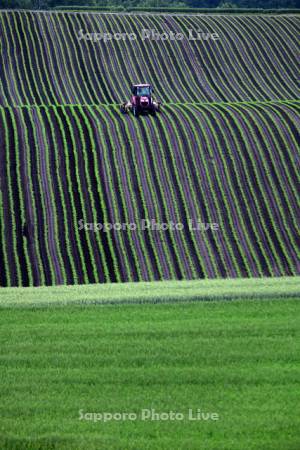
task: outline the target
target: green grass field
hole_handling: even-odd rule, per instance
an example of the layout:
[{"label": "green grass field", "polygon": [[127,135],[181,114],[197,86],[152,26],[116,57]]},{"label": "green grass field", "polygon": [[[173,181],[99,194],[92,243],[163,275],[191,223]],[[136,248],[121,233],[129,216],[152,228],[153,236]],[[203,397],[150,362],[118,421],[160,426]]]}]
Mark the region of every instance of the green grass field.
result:
[{"label": "green grass field", "polygon": [[282,299],[300,297],[300,275],[291,277],[263,278],[228,279],[204,279],[192,281],[173,281],[118,283],[62,286],[47,286],[28,288],[7,288],[0,290],[0,307],[21,307],[34,306],[39,307],[52,305],[57,306],[63,306],[69,304],[111,304],[144,303],[185,302],[207,300],[257,299]]},{"label": "green grass field", "polygon": [[[273,290],[282,294],[275,300],[270,299],[271,283],[266,285],[260,300],[253,298],[254,286],[248,288],[250,300],[219,301],[199,301],[181,302],[179,293],[175,303],[166,295],[168,303],[152,304],[92,305],[93,301],[129,300],[130,285],[125,285],[122,298],[119,287],[112,296],[104,295],[100,286],[61,288],[63,294],[59,297],[60,288],[22,289],[4,289],[0,291],[1,355],[0,449],[96,449],[133,449],[278,450],[298,450],[300,446],[299,382],[300,378],[299,353],[300,293],[290,280],[274,280]],[[105,413],[136,413],[137,420],[107,421],[80,420],[80,414]],[[154,409],[156,413],[175,412],[184,414],[184,420],[141,420],[142,409]],[[204,293],[216,295],[218,282],[214,281],[210,293],[207,282],[191,287],[191,300],[205,299]],[[198,407],[203,414],[218,413],[218,420],[189,420],[187,414],[189,409],[193,410],[194,418]],[[140,297],[145,285],[136,289],[136,301],[151,301],[150,295]],[[234,281],[221,285],[228,294]],[[153,286],[152,295],[156,298],[158,287]],[[86,295],[80,304],[80,292]],[[283,285],[288,298],[283,299]]]}]

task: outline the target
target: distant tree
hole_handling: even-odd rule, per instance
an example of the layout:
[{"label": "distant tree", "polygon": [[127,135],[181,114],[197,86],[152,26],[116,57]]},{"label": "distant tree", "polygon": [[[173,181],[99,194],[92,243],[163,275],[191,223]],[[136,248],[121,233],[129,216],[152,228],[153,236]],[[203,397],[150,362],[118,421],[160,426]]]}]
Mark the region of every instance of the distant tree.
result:
[{"label": "distant tree", "polygon": [[258,8],[300,8],[300,0],[0,0],[0,8],[5,8],[14,9],[12,8],[27,9],[31,8],[36,9],[43,9],[65,6],[122,6],[126,7],[139,6],[146,6],[151,7],[156,6],[160,7],[165,6],[184,6],[202,8]]},{"label": "distant tree", "polygon": [[[101,1],[93,0],[49,0],[48,2],[50,7],[59,6],[74,6],[72,5],[79,6],[97,6],[97,4],[104,5],[107,3],[110,4],[114,2],[110,1],[106,2],[105,0]],[[118,1],[118,3],[122,4],[122,1]]]},{"label": "distant tree", "polygon": [[29,9],[34,7],[33,2],[34,4],[33,0],[0,0],[0,7],[3,8],[12,9],[16,8],[23,9]]},{"label": "distant tree", "polygon": [[186,2],[187,6],[191,7],[204,8],[216,8],[218,5],[220,1],[221,0],[186,0]]},{"label": "distant tree", "polygon": [[227,9],[236,8],[237,6],[236,4],[229,2],[225,2],[227,1],[220,3],[218,7],[218,8]]},{"label": "distant tree", "polygon": [[50,4],[49,0],[35,0],[33,1],[34,5],[33,7],[36,9],[47,9],[50,5]]}]

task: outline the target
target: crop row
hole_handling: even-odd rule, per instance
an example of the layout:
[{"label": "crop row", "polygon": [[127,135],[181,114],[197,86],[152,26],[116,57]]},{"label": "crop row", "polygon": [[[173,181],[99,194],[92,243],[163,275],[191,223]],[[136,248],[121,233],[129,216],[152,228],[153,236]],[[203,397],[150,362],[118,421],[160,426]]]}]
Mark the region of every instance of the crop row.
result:
[{"label": "crop row", "polygon": [[[199,102],[274,101],[284,99],[293,99],[299,90],[299,40],[300,20],[297,15],[284,16],[180,16],[93,14],[15,12],[0,12],[1,56],[1,73],[0,104],[4,106],[79,104],[83,105],[120,103],[128,97],[131,83],[148,81],[154,84],[157,94],[164,103]],[[159,35],[172,32],[183,35],[182,40],[142,39],[142,29],[152,29]],[[122,33],[125,39],[91,40],[98,33],[114,35]],[[190,40],[189,35],[195,36],[198,31],[203,38],[199,40]],[[210,39],[213,34],[219,36],[217,40]],[[128,35],[134,35],[135,39],[129,39]]]},{"label": "crop row", "polygon": [[[300,206],[296,188],[299,184],[300,107],[298,102],[270,102],[257,104],[165,105],[164,113],[156,117],[141,117],[138,121],[131,116],[121,116],[116,106],[0,107],[0,212],[0,267],[0,285],[36,285],[45,284],[111,282],[139,280],[184,279],[249,276],[274,276],[299,274],[299,226],[297,214]],[[137,229],[112,230],[108,232],[82,229],[81,223],[137,223]],[[184,229],[172,231],[141,230],[141,219],[153,219],[158,223],[182,223]],[[189,229],[189,220],[209,224],[218,224],[217,230],[199,231]]]}]

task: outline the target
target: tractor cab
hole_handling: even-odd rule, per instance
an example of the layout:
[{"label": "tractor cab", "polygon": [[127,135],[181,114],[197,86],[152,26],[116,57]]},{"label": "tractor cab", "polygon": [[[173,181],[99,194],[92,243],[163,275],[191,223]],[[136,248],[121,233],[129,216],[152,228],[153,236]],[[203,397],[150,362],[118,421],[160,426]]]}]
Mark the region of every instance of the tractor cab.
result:
[{"label": "tractor cab", "polygon": [[132,92],[133,96],[137,96],[140,97],[145,96],[150,97],[152,94],[152,90],[153,92],[151,85],[133,85],[132,90]]}]

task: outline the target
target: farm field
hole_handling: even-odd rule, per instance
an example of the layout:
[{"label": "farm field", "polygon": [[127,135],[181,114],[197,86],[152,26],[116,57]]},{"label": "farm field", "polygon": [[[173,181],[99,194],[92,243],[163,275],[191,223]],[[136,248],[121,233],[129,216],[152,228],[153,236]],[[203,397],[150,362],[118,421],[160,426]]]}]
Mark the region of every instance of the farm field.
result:
[{"label": "farm field", "polygon": [[[1,395],[0,447],[4,449],[30,450],[47,449],[55,450],[84,449],[195,449],[204,448],[208,450],[296,450],[300,446],[299,429],[299,301],[299,297],[291,300],[247,300],[227,302],[207,302],[160,305],[91,306],[87,308],[78,306],[9,308],[1,309],[0,361]],[[95,421],[80,419],[85,413],[104,413],[131,412],[137,414],[137,421]],[[172,411],[184,414],[184,420],[141,420],[142,409],[153,409],[159,413]],[[218,420],[187,421],[189,407],[195,412],[198,408],[204,413],[218,413]]]},{"label": "farm field", "polygon": [[[300,254],[299,218],[300,204],[300,15],[217,15],[127,14],[0,11],[0,446],[0,450],[169,450],[173,449],[238,450],[298,450],[300,446],[299,384]],[[162,104],[161,113],[136,117],[120,113],[120,104],[130,97],[131,84],[150,82]],[[141,30],[148,28],[160,33],[184,33],[183,40],[141,39]],[[161,413],[182,413],[182,420],[142,420],[143,409]],[[101,414],[133,413],[135,420],[89,420]],[[219,39],[192,40],[185,37],[200,30]],[[136,39],[103,39],[109,33],[135,34]],[[189,421],[188,409],[205,415]]]},{"label": "farm field", "polygon": [[[41,105],[80,105],[119,104],[128,97],[131,84],[148,80],[153,84],[156,93],[163,103],[194,103],[295,100],[299,98],[299,39],[300,15],[268,16],[196,16],[100,14],[92,13],[1,12],[2,58],[4,66],[0,96],[2,106]],[[182,40],[142,39],[141,32],[147,28],[161,34],[173,32],[182,34],[187,38]],[[189,29],[195,34],[199,29],[205,34],[218,34],[218,39],[209,38],[201,41],[189,40]],[[124,39],[112,39],[104,42],[104,35],[126,34]],[[134,34],[137,38],[129,39],[128,34]]]},{"label": "farm field", "polygon": [[[0,12],[1,53],[0,118],[0,243],[0,286],[22,286],[215,278],[292,276],[300,273],[299,230],[300,117],[299,84],[299,40],[300,20],[298,15],[266,16],[198,16],[90,14],[17,12]],[[129,96],[130,84],[142,81],[151,82],[163,104],[163,112],[155,117],[146,116],[138,118],[120,114],[119,104]],[[112,40],[108,42],[91,40],[92,33],[124,33],[129,30],[137,35],[145,25],[161,32],[169,30],[188,33],[189,29],[219,34],[219,40],[195,41]],[[179,224],[183,229],[161,231],[140,228],[143,220],[164,224]],[[105,232],[95,230],[96,224],[118,224],[126,229]],[[204,231],[193,229],[199,222],[209,227]],[[136,224],[137,230],[128,229],[127,224]]]},{"label": "farm field", "polygon": [[[299,114],[300,104],[291,102],[254,105],[212,105],[166,106],[158,119],[149,118],[138,125],[132,117],[125,124],[116,107],[79,107],[3,108],[2,115],[1,166],[3,184],[1,204],[4,218],[1,232],[3,237],[2,256],[4,269],[0,275],[1,285],[40,285],[174,279],[295,275],[299,273],[298,204],[299,172],[296,159],[300,140]],[[104,231],[85,230],[84,225],[100,223],[138,224],[136,230]],[[182,223],[185,229],[162,231],[142,228],[142,218],[154,219],[156,223]],[[199,219],[205,223],[217,223],[220,229],[204,231],[195,229]],[[274,140],[270,143],[262,141],[265,135]],[[14,209],[20,213],[11,216],[10,211]]]},{"label": "farm field", "polygon": [[208,301],[271,299],[272,300],[286,300],[300,297],[300,276],[291,277],[231,279],[215,279],[188,281],[175,281],[116,283],[108,283],[83,285],[29,287],[25,288],[14,287],[0,290],[0,308],[21,307],[34,308],[71,305],[70,306],[110,305],[156,303],[154,304]]}]

